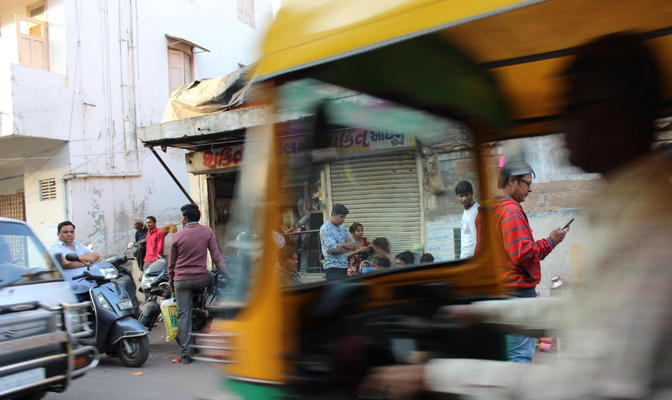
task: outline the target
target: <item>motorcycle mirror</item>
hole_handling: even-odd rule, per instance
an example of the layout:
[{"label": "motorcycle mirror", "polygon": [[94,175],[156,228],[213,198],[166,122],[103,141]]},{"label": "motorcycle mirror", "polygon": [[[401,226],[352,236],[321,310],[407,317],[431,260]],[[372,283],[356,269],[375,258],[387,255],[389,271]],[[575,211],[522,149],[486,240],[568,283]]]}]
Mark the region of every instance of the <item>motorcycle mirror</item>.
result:
[{"label": "motorcycle mirror", "polygon": [[73,262],[79,261],[80,263],[81,261],[76,253],[70,253],[65,255],[65,259],[68,261]]},{"label": "motorcycle mirror", "polygon": [[93,248],[93,244],[91,243],[87,244],[86,247],[90,250],[94,249]]},{"label": "motorcycle mirror", "polygon": [[129,242],[127,246],[127,249],[130,249],[134,247],[134,242]]}]

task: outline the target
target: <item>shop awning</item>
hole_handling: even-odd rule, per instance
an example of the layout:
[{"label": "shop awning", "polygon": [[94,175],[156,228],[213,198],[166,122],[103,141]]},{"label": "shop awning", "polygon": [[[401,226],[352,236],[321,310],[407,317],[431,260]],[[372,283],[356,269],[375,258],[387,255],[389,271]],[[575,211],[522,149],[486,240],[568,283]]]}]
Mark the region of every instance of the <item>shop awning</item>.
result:
[{"label": "shop awning", "polygon": [[[181,148],[191,150],[206,146],[236,144],[243,141],[246,129],[263,125],[273,121],[273,114],[270,106],[254,106],[189,118],[137,128],[137,136],[147,147],[164,146]],[[276,122],[282,122],[302,118],[308,114],[293,112],[274,117]]]}]

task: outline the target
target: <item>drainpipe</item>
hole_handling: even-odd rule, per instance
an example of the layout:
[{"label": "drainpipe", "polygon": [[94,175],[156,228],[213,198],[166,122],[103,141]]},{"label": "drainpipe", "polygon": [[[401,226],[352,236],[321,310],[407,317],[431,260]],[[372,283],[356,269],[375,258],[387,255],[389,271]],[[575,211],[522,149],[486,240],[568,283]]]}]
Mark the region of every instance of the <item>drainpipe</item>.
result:
[{"label": "drainpipe", "polygon": [[64,177],[62,180],[63,189],[62,187],[63,193],[64,211],[63,220],[66,221],[71,220],[69,217],[70,206],[69,201],[70,198],[68,188],[68,182]]},{"label": "drainpipe", "polygon": [[112,174],[90,173],[77,173],[73,174],[67,175],[62,178],[65,181],[76,179],[93,178],[118,178],[135,177],[139,177],[143,175],[141,173],[119,174]]},{"label": "drainpipe", "polygon": [[196,205],[195,201],[192,199],[186,190],[179,181],[162,159],[159,155],[154,149],[154,148],[151,147],[149,148],[154,155],[170,176],[190,202],[192,204]]}]

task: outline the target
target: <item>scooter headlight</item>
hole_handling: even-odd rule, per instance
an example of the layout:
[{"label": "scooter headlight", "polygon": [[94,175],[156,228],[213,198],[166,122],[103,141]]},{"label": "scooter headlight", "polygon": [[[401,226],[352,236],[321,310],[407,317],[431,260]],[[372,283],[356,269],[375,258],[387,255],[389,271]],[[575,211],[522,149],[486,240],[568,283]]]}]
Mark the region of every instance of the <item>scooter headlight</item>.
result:
[{"label": "scooter headlight", "polygon": [[105,309],[109,311],[114,311],[109,303],[101,293],[99,293],[96,297],[99,304]]},{"label": "scooter headlight", "polygon": [[141,288],[144,290],[149,290],[154,282],[157,278],[157,276],[152,276],[144,275],[141,282]]},{"label": "scooter headlight", "polygon": [[106,268],[101,268],[100,271],[103,275],[104,279],[109,280],[117,279],[119,275],[117,269],[113,267],[110,267]]}]

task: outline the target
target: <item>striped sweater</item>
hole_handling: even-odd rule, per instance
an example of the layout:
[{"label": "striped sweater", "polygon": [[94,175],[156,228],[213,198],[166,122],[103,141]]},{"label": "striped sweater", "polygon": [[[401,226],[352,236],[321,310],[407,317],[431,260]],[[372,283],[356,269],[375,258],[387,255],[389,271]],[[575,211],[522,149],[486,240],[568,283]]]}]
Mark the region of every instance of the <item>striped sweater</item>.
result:
[{"label": "striped sweater", "polygon": [[[507,286],[517,289],[527,289],[534,288],[541,280],[541,267],[540,263],[553,249],[555,245],[550,237],[536,241],[534,240],[527,216],[518,202],[509,197],[501,197],[492,205],[493,213],[493,225],[499,240],[496,244],[497,257],[503,268],[504,277],[507,282]],[[477,237],[477,243],[476,252],[480,247],[482,242],[481,228],[483,215],[480,208],[476,221]]]}]

